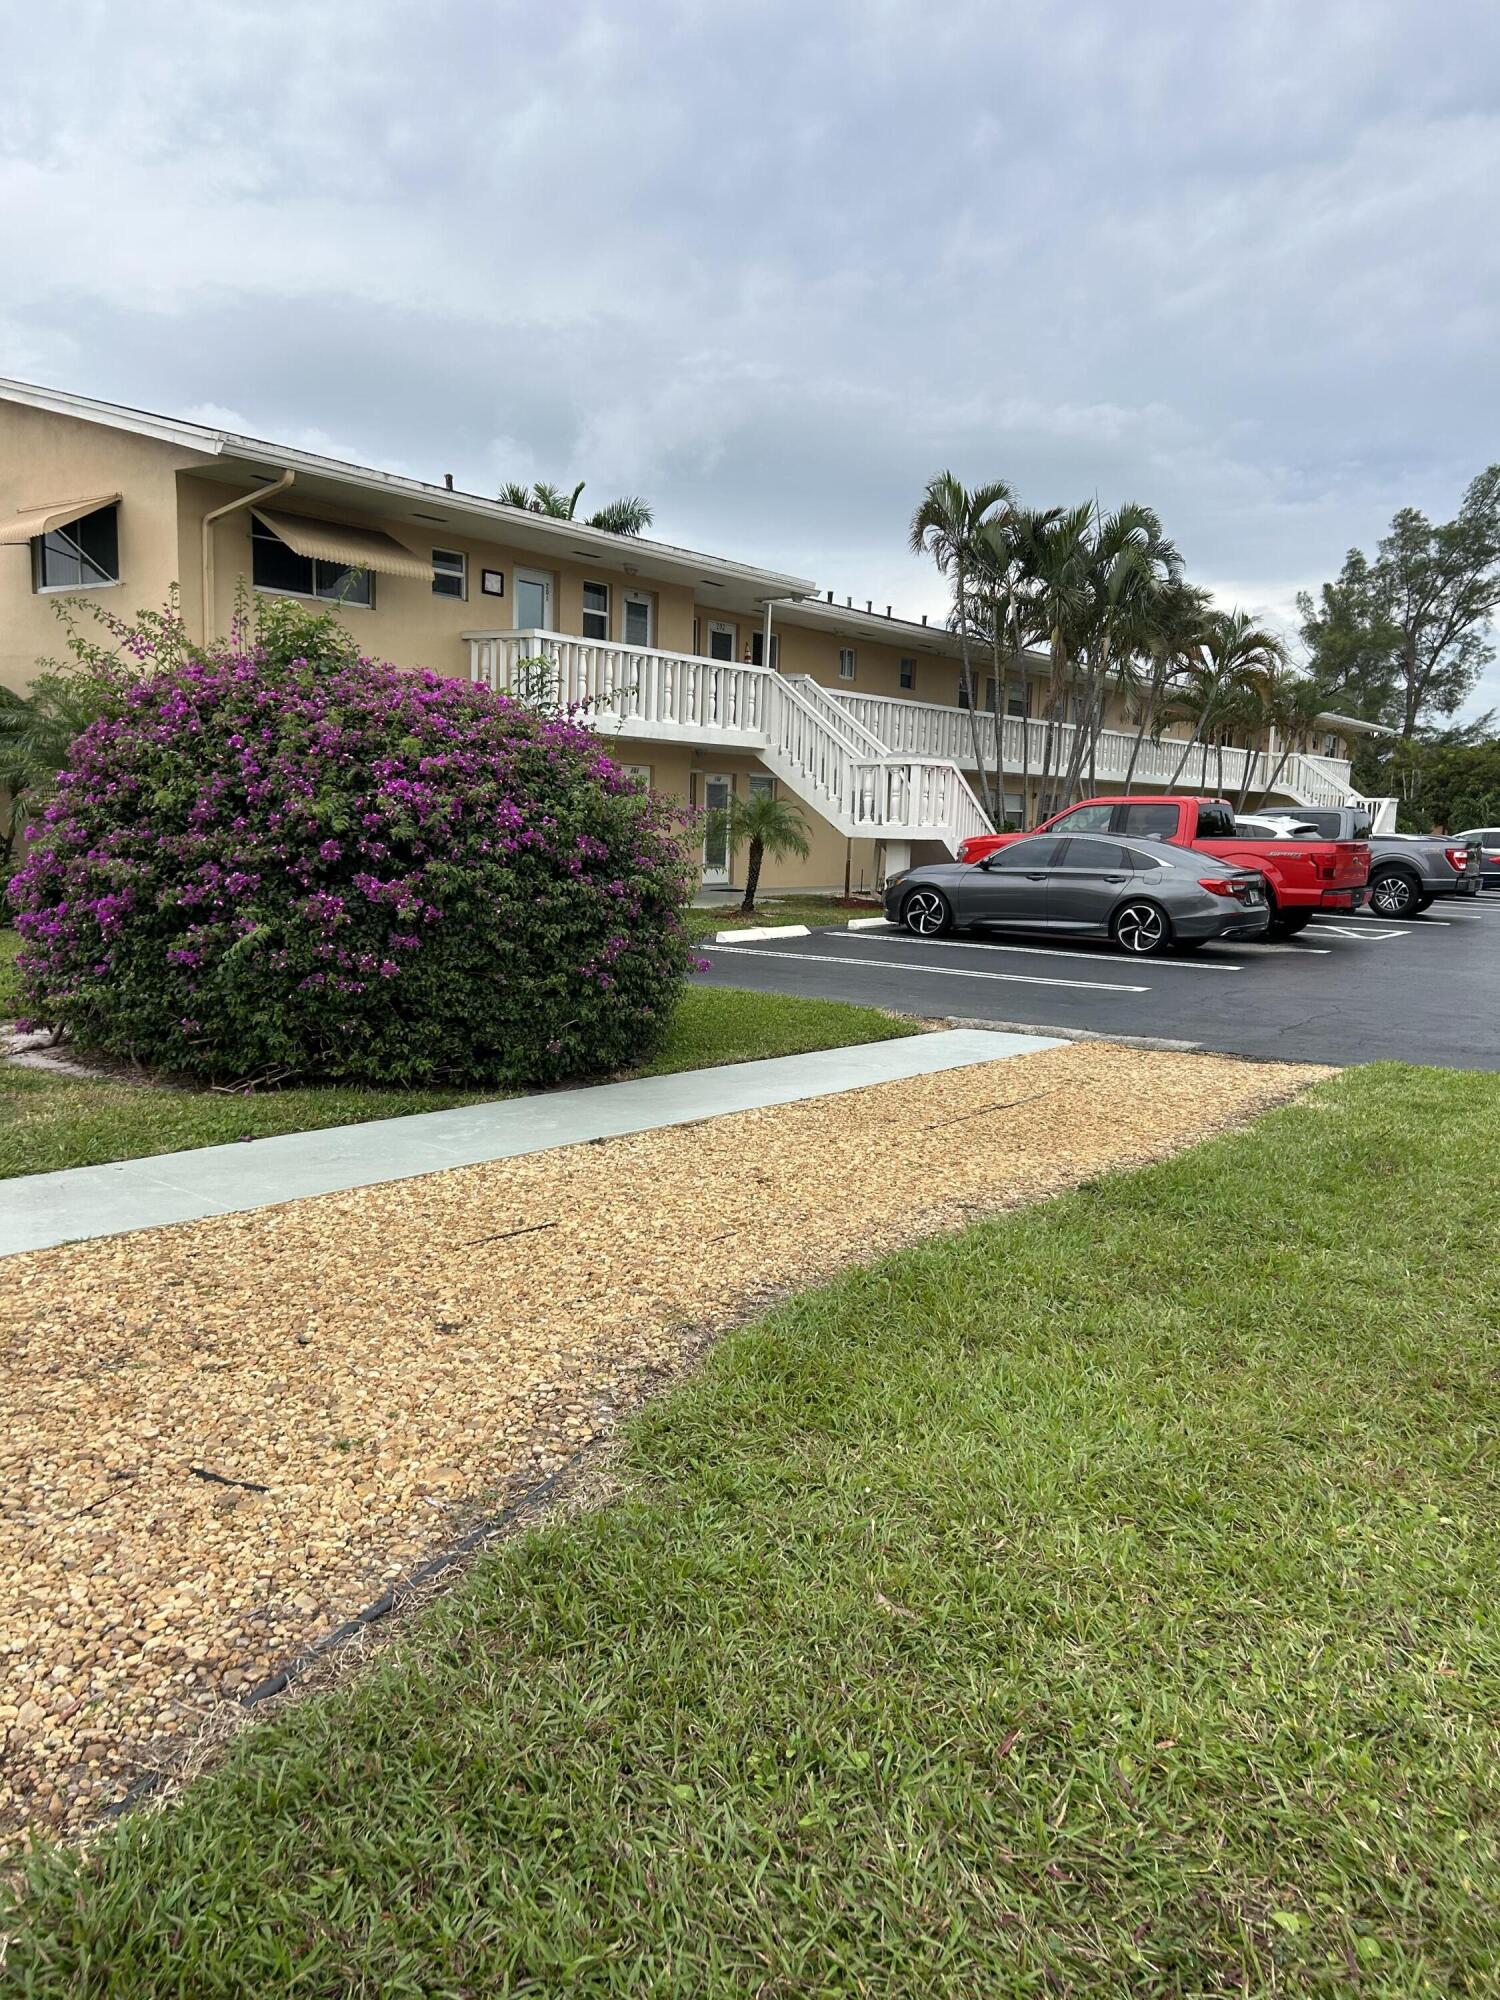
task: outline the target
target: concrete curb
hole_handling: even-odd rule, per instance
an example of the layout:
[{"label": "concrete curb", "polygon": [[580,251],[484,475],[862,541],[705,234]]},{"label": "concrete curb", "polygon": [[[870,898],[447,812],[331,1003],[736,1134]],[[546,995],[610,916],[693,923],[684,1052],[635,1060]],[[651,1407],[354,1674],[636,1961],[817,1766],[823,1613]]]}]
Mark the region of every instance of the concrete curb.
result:
[{"label": "concrete curb", "polygon": [[811,935],[809,927],[801,924],[794,925],[741,928],[715,932],[713,943],[733,943],[758,940],[794,937],[805,937]]},{"label": "concrete curb", "polygon": [[884,917],[850,919],[847,924],[847,930],[894,930],[899,928],[891,923]]},{"label": "concrete curb", "polygon": [[[1200,1042],[1073,1027],[991,1020],[985,1018],[940,1016],[946,1028],[967,1031],[994,1031],[1009,1034],[1031,1035],[1067,1041],[1097,1041],[1166,1052],[1210,1052]],[[1280,1060],[1274,1057],[1253,1058],[1235,1056],[1235,1060]]]}]

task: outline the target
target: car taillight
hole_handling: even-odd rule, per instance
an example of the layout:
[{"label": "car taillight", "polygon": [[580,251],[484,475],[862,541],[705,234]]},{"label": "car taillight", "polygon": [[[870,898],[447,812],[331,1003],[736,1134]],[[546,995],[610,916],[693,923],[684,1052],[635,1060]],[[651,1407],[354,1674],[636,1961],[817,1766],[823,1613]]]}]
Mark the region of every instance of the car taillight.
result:
[{"label": "car taillight", "polygon": [[1456,872],[1461,873],[1466,871],[1468,860],[1468,850],[1461,847],[1448,847],[1444,850],[1449,864]]},{"label": "car taillight", "polygon": [[1200,878],[1198,885],[1215,895],[1230,897],[1236,896],[1249,886],[1243,879],[1233,878]]}]

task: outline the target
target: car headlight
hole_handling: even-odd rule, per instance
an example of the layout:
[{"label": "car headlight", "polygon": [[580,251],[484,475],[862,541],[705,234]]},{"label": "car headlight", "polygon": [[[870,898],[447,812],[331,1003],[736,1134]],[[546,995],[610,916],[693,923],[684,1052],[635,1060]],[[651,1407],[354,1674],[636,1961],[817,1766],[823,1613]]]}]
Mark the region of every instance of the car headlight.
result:
[{"label": "car headlight", "polygon": [[909,870],[887,876],[885,883],[885,890],[887,894],[905,880]]}]

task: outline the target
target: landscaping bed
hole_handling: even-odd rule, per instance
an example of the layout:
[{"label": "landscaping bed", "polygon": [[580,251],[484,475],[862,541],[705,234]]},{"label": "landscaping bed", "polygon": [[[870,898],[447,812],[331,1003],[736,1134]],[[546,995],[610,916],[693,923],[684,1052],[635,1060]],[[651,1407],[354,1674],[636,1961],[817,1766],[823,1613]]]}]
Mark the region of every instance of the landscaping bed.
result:
[{"label": "landscaping bed", "polygon": [[1064,1188],[1108,1168],[1156,1157],[1290,1096],[1323,1072],[1085,1043],[817,1100],[7,1259],[0,1356],[14,1411],[0,1466],[7,1531],[0,1623],[8,1686],[0,1705],[6,1752],[0,1814],[76,1828],[153,1763],[169,1761],[184,1733],[458,1536],[477,1511],[567,1461],[751,1302],[929,1232]]}]

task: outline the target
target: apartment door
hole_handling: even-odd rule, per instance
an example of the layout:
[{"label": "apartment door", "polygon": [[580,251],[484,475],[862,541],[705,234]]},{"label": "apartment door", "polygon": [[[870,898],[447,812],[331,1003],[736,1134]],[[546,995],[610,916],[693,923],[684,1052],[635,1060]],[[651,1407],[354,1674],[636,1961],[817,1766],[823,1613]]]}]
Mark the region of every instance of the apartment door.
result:
[{"label": "apartment door", "polygon": [[708,655],[711,659],[732,662],[736,656],[737,627],[733,623],[715,620],[708,623]]},{"label": "apartment door", "polygon": [[705,831],[703,859],[703,881],[706,886],[724,886],[730,882],[730,854],[726,828],[712,824],[712,815],[727,809],[733,792],[733,780],[728,774],[708,774],[703,777],[703,802],[706,814],[711,817]]},{"label": "apartment door", "polygon": [[548,573],[518,568],[514,572],[514,593],[516,630],[555,630],[553,615],[554,593],[553,577]]},{"label": "apartment door", "polygon": [[655,601],[650,593],[634,590],[627,590],[622,593],[621,626],[621,639],[627,646],[651,650],[655,645]]}]

